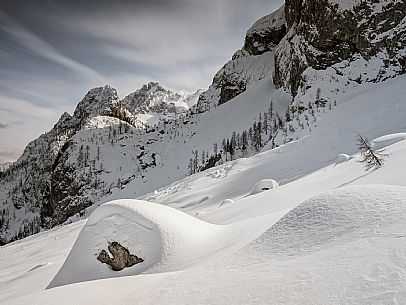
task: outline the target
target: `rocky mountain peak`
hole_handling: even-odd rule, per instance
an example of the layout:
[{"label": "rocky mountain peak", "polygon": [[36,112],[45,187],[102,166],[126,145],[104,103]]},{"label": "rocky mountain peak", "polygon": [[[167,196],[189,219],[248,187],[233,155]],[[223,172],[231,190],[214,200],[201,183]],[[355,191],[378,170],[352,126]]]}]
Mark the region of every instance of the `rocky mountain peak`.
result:
[{"label": "rocky mountain peak", "polygon": [[139,114],[143,114],[151,112],[162,113],[167,112],[171,113],[184,111],[188,109],[188,106],[183,104],[182,99],[186,97],[179,93],[165,88],[156,82],[151,82],[147,84],[144,84],[141,88],[125,97],[122,102],[123,106],[127,108],[131,112],[136,115]]},{"label": "rocky mountain peak", "polygon": [[112,111],[119,103],[119,98],[116,90],[110,86],[106,85],[107,86],[94,88],[89,91],[82,100],[77,106],[74,112],[73,116],[78,123],[83,123],[89,118],[94,117],[100,115],[105,115],[112,112]]},{"label": "rocky mountain peak", "polygon": [[149,82],[148,84],[144,84],[140,90],[146,91],[157,90],[166,90],[157,82]]}]

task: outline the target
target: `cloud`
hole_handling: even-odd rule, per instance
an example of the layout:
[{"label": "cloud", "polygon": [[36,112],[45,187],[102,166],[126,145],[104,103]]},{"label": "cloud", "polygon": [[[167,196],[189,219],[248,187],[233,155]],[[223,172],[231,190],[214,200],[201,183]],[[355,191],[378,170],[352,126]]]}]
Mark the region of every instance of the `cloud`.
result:
[{"label": "cloud", "polygon": [[1,19],[0,27],[3,31],[15,38],[17,42],[39,55],[47,59],[65,67],[81,75],[91,78],[104,79],[99,73],[87,66],[66,56],[65,55],[35,34],[29,31],[8,15],[0,10],[0,21]]},{"label": "cloud", "polygon": [[7,124],[0,123],[0,129],[5,129],[9,127],[9,125]]},{"label": "cloud", "polygon": [[4,149],[0,149],[0,161],[1,163],[10,161],[14,161],[16,158],[16,154],[17,156],[18,152],[14,150]]},{"label": "cloud", "polygon": [[1,125],[8,125],[7,129],[0,128],[0,159],[7,161],[13,161],[17,159],[28,142],[38,137],[39,134],[49,130],[55,123],[57,119],[61,114],[62,110],[57,108],[34,105],[29,101],[6,96],[0,94],[0,117],[2,122]]},{"label": "cloud", "polygon": [[55,114],[61,112],[60,108],[49,107],[39,106],[34,104],[29,101],[24,100],[6,96],[0,94],[0,114],[3,118],[11,116],[18,119],[26,119],[27,117],[39,120],[46,120],[50,118],[54,118]]}]

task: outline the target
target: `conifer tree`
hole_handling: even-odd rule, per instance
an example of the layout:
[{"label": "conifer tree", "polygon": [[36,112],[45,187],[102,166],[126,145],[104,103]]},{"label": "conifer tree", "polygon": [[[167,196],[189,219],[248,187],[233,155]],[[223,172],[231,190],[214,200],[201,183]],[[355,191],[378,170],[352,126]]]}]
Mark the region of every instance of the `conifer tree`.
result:
[{"label": "conifer tree", "polygon": [[367,171],[373,168],[377,168],[381,167],[384,163],[384,156],[377,151],[373,149],[369,142],[368,138],[361,135],[358,135],[358,146],[361,152],[362,160],[359,162],[363,163]]}]

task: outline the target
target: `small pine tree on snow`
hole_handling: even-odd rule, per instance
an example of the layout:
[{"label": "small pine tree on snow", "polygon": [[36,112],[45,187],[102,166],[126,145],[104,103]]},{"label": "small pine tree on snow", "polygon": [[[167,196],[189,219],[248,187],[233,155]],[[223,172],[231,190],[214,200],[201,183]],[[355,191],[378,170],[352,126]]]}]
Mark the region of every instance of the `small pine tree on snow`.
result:
[{"label": "small pine tree on snow", "polygon": [[377,151],[373,149],[369,143],[369,139],[360,135],[358,137],[358,146],[361,152],[362,160],[359,162],[361,162],[365,165],[366,169],[366,171],[370,170],[372,168],[378,168],[383,165],[384,162],[383,155],[381,154]]}]

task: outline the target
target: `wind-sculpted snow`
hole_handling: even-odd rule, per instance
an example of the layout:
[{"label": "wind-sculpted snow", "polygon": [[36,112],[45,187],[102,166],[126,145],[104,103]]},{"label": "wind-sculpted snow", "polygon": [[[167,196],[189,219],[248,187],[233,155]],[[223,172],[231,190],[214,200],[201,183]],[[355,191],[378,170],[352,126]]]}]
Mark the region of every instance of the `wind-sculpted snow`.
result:
[{"label": "wind-sculpted snow", "polygon": [[349,187],[330,191],[319,195],[304,202],[292,210],[258,239],[254,244],[254,248],[264,248],[264,244],[267,244],[266,250],[268,254],[282,257],[304,255],[321,250],[327,247],[332,247],[331,243],[341,243],[358,239],[364,239],[369,237],[388,236],[396,237],[394,235],[405,236],[406,222],[406,188],[402,187],[378,185],[366,185]]},{"label": "wind-sculpted snow", "polygon": [[395,134],[391,134],[380,137],[371,141],[371,144],[374,149],[381,149],[388,146],[398,142],[406,140],[406,133],[397,133]]},{"label": "wind-sculpted snow", "polygon": [[[211,255],[234,245],[254,238],[251,232],[241,233],[239,224],[231,226],[214,225],[197,219],[175,209],[162,205],[139,200],[118,200],[102,205],[92,214],[80,234],[64,264],[50,284],[48,288],[79,282],[99,279],[132,275],[143,273],[160,273],[185,269],[201,261],[207,260]],[[117,242],[128,249],[131,253],[143,259],[144,261],[121,271],[113,271],[105,264],[100,263],[96,258],[99,253],[112,242]]]},{"label": "wind-sculpted snow", "polygon": [[[94,212],[81,232],[66,261],[54,279],[48,287],[52,287],[79,282],[104,278],[138,274],[153,269],[158,271],[178,269],[173,263],[168,265],[176,251],[181,255],[194,250],[190,246],[194,245],[195,241],[199,243],[207,239],[207,237],[216,227],[197,220],[187,215],[167,207],[142,201],[130,200],[121,200],[105,204]],[[127,248],[131,253],[143,258],[144,262],[118,272],[110,270],[107,265],[102,264],[95,258],[102,249],[107,248],[108,243],[114,241],[118,242]],[[181,268],[183,264],[177,266]]]}]

